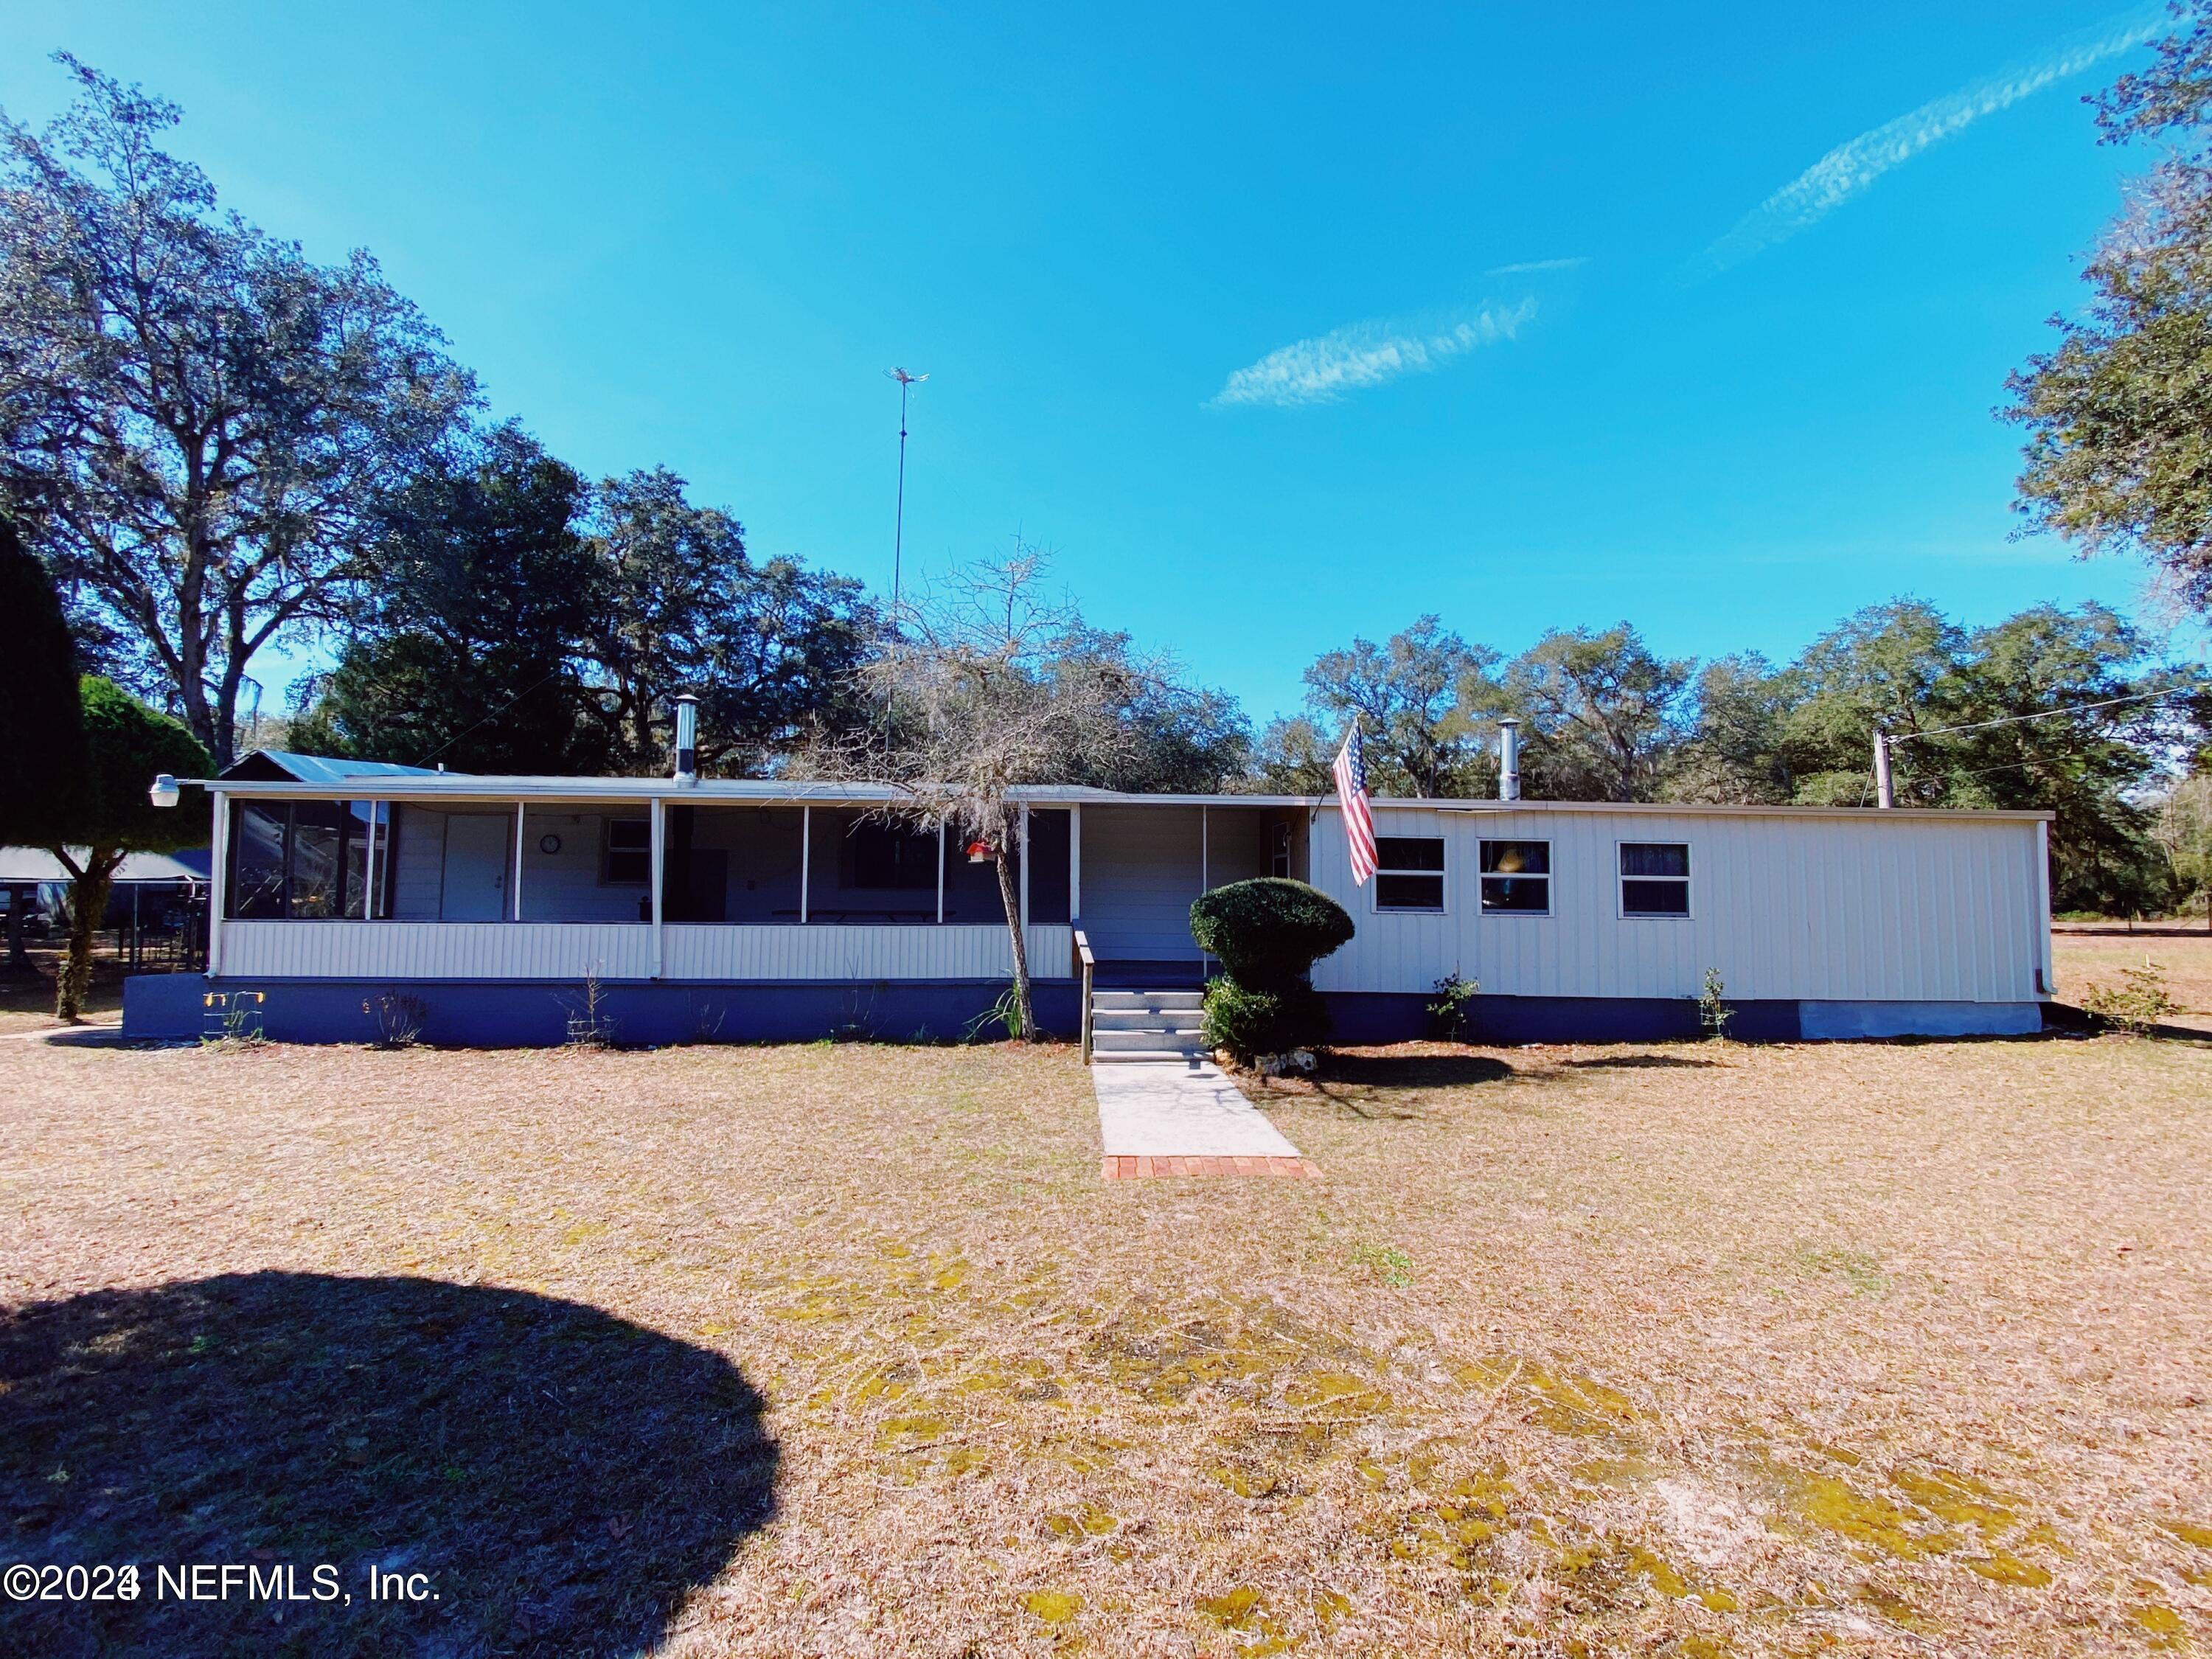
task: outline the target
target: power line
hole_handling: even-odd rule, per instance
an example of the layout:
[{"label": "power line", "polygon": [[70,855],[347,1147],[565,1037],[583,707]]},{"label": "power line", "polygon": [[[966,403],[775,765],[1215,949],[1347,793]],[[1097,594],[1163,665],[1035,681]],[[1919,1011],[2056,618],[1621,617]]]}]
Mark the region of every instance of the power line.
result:
[{"label": "power line", "polygon": [[422,767],[468,735],[506,713],[523,698],[563,671],[564,665],[552,669],[499,706],[412,763],[416,768]]},{"label": "power line", "polygon": [[2133,702],[2179,698],[2203,694],[2198,691],[2170,689],[2136,694],[2088,703],[1954,726],[1888,735],[1887,741],[1891,745],[1921,738],[2081,714]]}]

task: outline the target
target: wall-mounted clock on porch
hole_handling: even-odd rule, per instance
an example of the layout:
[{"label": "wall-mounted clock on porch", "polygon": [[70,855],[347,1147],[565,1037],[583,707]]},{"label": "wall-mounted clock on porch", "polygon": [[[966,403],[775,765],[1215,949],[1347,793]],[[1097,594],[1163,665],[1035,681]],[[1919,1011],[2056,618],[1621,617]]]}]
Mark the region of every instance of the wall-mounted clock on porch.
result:
[{"label": "wall-mounted clock on porch", "polygon": [[538,844],[541,852],[548,856],[559,854],[562,843],[560,836],[556,834],[549,833],[542,836]]}]

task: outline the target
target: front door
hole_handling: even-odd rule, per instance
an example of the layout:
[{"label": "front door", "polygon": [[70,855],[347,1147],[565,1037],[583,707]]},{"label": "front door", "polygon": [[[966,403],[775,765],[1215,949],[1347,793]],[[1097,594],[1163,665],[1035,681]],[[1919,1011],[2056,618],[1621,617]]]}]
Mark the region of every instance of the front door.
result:
[{"label": "front door", "polygon": [[514,830],[514,817],[502,814],[454,814],[447,817],[441,916],[447,921],[497,921],[506,917],[507,874]]}]

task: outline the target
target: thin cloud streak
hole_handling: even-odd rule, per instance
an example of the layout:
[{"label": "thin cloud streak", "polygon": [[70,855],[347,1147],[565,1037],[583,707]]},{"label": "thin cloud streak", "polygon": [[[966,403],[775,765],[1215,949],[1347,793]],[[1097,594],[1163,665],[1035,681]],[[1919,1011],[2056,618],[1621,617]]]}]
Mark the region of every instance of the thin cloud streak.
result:
[{"label": "thin cloud streak", "polygon": [[1537,313],[1537,301],[1527,297],[1510,307],[1485,306],[1468,314],[1426,326],[1384,320],[1358,323],[1287,345],[1231,374],[1211,402],[1212,406],[1294,406],[1337,401],[1347,392],[1374,386],[1407,374],[1431,372],[1480,347],[1511,339]]},{"label": "thin cloud streak", "polygon": [[1526,275],[1577,269],[1589,263],[1588,255],[1508,264],[1491,268],[1485,274],[1490,276]]},{"label": "thin cloud streak", "polygon": [[1795,235],[1873,185],[1882,174],[1975,123],[2158,34],[2168,25],[2161,7],[2069,36],[2040,60],[2012,67],[1913,110],[1832,150],[1767,198],[1691,263],[1687,274],[1693,277],[1713,275],[1734,266]]}]

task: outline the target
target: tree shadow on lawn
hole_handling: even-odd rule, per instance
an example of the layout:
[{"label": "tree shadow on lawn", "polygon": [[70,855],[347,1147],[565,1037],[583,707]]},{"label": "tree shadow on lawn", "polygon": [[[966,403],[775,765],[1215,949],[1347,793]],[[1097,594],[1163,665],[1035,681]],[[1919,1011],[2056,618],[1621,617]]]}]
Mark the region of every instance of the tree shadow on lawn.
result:
[{"label": "tree shadow on lawn", "polygon": [[1565,1060],[1558,1063],[1559,1070],[1668,1069],[1693,1069],[1718,1067],[1723,1062],[1715,1060],[1669,1054],[1640,1054]]},{"label": "tree shadow on lawn", "polygon": [[[54,1656],[629,1654],[653,1647],[690,1591],[717,1576],[747,1534],[774,1516],[777,1449],[763,1427],[761,1398],[726,1359],[587,1307],[532,1294],[401,1278],[353,1279],[264,1272],[82,1296],[0,1313],[0,1563],[139,1563],[139,1597],[131,1602],[0,1601],[0,1650]],[[158,1599],[155,1566],[200,1562],[293,1570],[285,1588],[301,1599],[316,1595],[315,1566],[331,1564],[344,1600],[265,1600],[234,1578],[227,1600]],[[369,1601],[370,1565],[426,1576],[434,1601]]]}]

